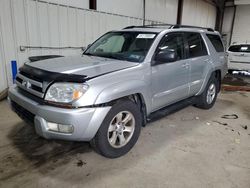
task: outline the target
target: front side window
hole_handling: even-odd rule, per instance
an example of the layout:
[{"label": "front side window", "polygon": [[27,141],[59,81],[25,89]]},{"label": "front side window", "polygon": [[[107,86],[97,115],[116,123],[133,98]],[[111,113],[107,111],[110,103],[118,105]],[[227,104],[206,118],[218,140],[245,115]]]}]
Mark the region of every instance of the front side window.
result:
[{"label": "front side window", "polygon": [[211,34],[207,34],[207,36],[211,42],[213,46],[217,52],[224,52],[224,48],[222,42],[220,38],[220,36]]},{"label": "front side window", "polygon": [[111,32],[104,35],[99,39],[85,51],[84,55],[90,55],[103,57],[129,61],[136,62],[142,62],[146,56],[157,34],[155,33],[151,33],[131,32]]},{"label": "front side window", "polygon": [[188,43],[189,57],[189,58],[193,58],[206,55],[208,54],[207,51],[205,44],[200,34],[198,33],[185,33],[186,38]]},{"label": "front side window", "polygon": [[183,36],[182,34],[172,33],[172,34],[170,33],[165,36],[160,43],[158,50],[163,50],[167,49],[173,51],[175,51],[177,55],[177,60],[185,59],[184,58],[184,45]]}]

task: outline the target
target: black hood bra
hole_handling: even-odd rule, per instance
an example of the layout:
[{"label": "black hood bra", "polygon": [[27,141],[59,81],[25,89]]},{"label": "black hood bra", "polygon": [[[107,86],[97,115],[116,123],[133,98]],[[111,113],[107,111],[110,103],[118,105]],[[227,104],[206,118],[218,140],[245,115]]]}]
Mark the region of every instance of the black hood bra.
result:
[{"label": "black hood bra", "polygon": [[26,64],[24,64],[19,70],[21,74],[30,78],[41,82],[42,81],[53,82],[57,81],[64,82],[73,82],[82,83],[89,79],[86,77],[88,76],[83,75],[67,74],[55,72],[44,70],[30,66]]},{"label": "black hood bra", "polygon": [[49,82],[69,82],[82,83],[88,80],[101,76],[114,72],[126,69],[126,68],[127,67],[116,70],[108,72],[91,77],[89,77],[86,75],[82,75],[70,74],[54,72],[41,69],[30,66],[26,64],[24,64],[19,70],[20,74],[21,74],[31,79],[36,80],[40,82],[46,81]]}]

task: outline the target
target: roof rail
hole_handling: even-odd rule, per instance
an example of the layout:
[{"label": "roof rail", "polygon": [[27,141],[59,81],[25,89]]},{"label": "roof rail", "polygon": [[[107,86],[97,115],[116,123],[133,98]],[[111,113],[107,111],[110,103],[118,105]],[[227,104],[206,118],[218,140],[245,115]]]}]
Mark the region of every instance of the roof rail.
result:
[{"label": "roof rail", "polygon": [[152,25],[147,25],[135,26],[131,25],[133,26],[128,26],[122,29],[126,29],[139,28],[148,28],[161,27],[165,27],[163,26],[168,27],[173,26],[170,24],[150,24]]},{"label": "roof rail", "polygon": [[124,28],[122,29],[129,29],[137,27],[135,26],[128,26]]},{"label": "roof rail", "polygon": [[175,24],[177,25],[167,24],[152,24],[150,25],[133,26],[128,26],[122,29],[142,28],[148,28],[163,27],[168,27],[168,29],[186,28],[191,28],[204,29],[208,31],[214,32],[214,29],[210,28],[195,26],[187,25],[183,25]]},{"label": "roof rail", "polygon": [[196,26],[186,25],[182,25],[176,24],[178,25],[174,25],[170,26],[169,30],[170,29],[183,28],[191,28],[206,29],[208,31],[214,32],[214,29],[210,28]]}]

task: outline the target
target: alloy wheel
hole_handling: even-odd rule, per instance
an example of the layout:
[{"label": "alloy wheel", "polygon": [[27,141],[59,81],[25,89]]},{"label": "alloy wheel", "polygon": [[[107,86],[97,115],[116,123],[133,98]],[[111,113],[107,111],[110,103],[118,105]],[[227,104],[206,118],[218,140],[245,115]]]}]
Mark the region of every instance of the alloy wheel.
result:
[{"label": "alloy wheel", "polygon": [[119,112],[111,121],[109,126],[107,135],[110,145],[115,148],[120,148],[124,146],[129,142],[133,135],[135,128],[135,119],[132,113],[128,111],[121,111],[123,112]]}]

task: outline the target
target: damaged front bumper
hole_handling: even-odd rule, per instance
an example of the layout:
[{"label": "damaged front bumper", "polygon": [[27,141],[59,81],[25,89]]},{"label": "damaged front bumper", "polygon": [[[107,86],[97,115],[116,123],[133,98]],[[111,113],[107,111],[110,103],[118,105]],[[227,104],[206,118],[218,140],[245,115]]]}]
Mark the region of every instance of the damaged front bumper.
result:
[{"label": "damaged front bumper", "polygon": [[[48,139],[57,139],[77,141],[90,141],[94,137],[107,113],[108,113],[111,108],[110,106],[104,107],[87,108],[69,109],[62,108],[41,104],[29,98],[19,91],[21,90],[15,86],[9,89],[9,94],[8,99],[11,106],[14,111],[23,119],[27,120],[33,124],[37,133],[41,136]],[[64,125],[64,131],[60,132],[60,129],[56,130],[51,128],[52,124],[57,125]],[[65,131],[67,129],[67,125],[70,126],[69,131]]]}]

